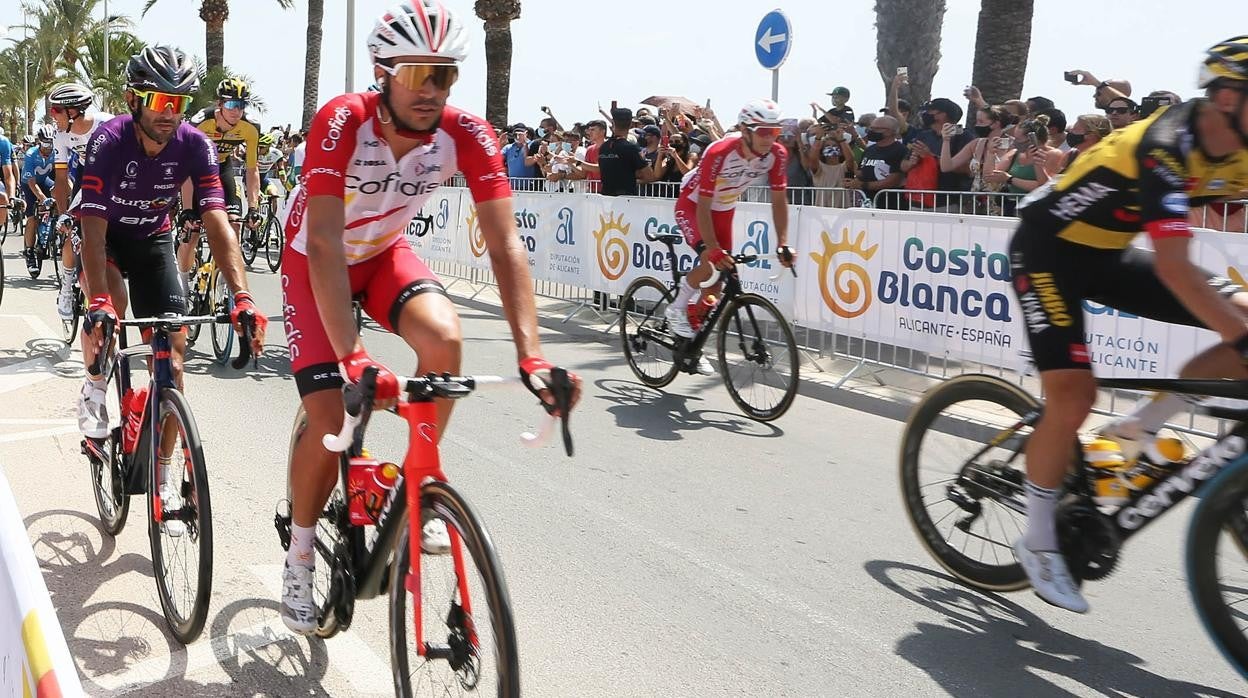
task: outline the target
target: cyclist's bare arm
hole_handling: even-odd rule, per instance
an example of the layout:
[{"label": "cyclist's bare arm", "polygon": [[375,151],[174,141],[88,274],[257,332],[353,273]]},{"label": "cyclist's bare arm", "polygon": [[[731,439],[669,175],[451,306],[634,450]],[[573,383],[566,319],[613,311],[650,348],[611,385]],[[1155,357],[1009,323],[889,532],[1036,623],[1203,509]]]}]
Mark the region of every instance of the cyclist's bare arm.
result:
[{"label": "cyclist's bare arm", "polygon": [[258,205],[260,190],[260,178],[258,168],[255,164],[247,167],[245,175],[249,209],[254,210]]},{"label": "cyclist's bare arm", "polygon": [[496,278],[505,316],[509,324],[516,347],[519,360],[541,356],[541,352],[532,282],[526,252],[522,249],[516,228],[511,198],[500,198],[478,204],[477,208],[482,231],[490,256],[492,268]]},{"label": "cyclist's bare arm", "polygon": [[1207,283],[1206,276],[1189,258],[1190,236],[1154,239],[1155,259],[1155,269],[1159,278],[1192,313],[1211,330],[1218,333],[1224,342],[1233,342],[1241,338],[1248,330],[1241,312]]},{"label": "cyclist's bare arm", "polygon": [[53,197],[56,203],[57,209],[61,214],[68,210],[69,191],[68,174],[68,169],[63,167],[54,166],[54,180]]},{"label": "cyclist's bare arm", "polygon": [[342,199],[332,196],[310,196],[305,217],[307,221],[307,252],[310,281],[320,317],[330,343],[336,355],[341,358],[362,349],[351,310],[351,295],[347,264],[343,243],[343,232],[345,228],[345,207]]},{"label": "cyclist's bare arm", "polygon": [[106,219],[90,215],[83,215],[80,222],[82,239],[80,255],[81,255],[82,270],[85,275],[87,289],[108,289],[106,269],[107,260],[105,243],[107,230],[107,223]]},{"label": "cyclist's bare arm", "polygon": [[770,193],[772,214],[777,234],[778,246],[783,247],[788,245],[788,208],[786,198],[786,192],[773,189]]},{"label": "cyclist's bare arm", "polygon": [[6,191],[10,197],[15,197],[17,194],[15,187],[14,174],[14,165],[10,164],[8,165],[0,166],[0,170],[4,170],[2,171]]}]

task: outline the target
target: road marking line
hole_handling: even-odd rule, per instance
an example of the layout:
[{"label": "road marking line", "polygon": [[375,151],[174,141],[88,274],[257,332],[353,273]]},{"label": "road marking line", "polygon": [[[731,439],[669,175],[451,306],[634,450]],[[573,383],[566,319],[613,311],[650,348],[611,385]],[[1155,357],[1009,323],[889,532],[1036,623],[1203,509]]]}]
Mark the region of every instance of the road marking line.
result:
[{"label": "road marking line", "polygon": [[76,424],[76,420],[71,418],[0,418],[0,426],[54,425]]},{"label": "road marking line", "polygon": [[[369,694],[392,694],[394,690],[390,663],[381,659],[366,642],[349,630],[327,641],[327,646],[332,646],[332,666],[337,666],[341,674],[345,676],[357,692]],[[281,578],[284,565],[249,565],[248,570],[257,578],[275,600],[281,598]],[[285,632],[289,633],[279,618],[277,622]]]},{"label": "road marking line", "polygon": [[35,430],[20,432],[13,434],[8,434],[0,435],[0,443],[9,443],[28,440],[73,433],[77,433],[79,429],[76,423]]}]

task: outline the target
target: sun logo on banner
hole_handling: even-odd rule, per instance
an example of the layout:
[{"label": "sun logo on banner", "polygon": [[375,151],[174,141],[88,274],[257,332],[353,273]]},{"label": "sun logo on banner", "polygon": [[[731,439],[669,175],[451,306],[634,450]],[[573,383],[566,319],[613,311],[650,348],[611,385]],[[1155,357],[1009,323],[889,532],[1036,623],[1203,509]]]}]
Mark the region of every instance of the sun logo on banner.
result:
[{"label": "sun logo on banner", "polygon": [[1248,289],[1248,281],[1246,281],[1244,276],[1234,267],[1228,265],[1227,276],[1234,284]]},{"label": "sun logo on banner", "polygon": [[[822,231],[823,252],[809,254],[818,266],[820,292],[826,306],[840,318],[854,318],[866,312],[872,301],[871,284],[868,272],[862,265],[844,259],[845,254],[859,260],[868,261],[878,252],[879,245],[875,244],[868,248],[864,247],[865,231],[861,231],[851,244],[849,240],[849,228],[844,228],[840,241],[833,243],[828,231]],[[834,259],[841,254],[843,259],[834,265]],[[829,271],[833,285],[829,286]]]},{"label": "sun logo on banner", "polygon": [[[617,280],[622,276],[628,267],[629,258],[628,246],[623,237],[628,235],[632,224],[623,224],[624,215],[621,213],[618,218],[610,215],[605,216],[599,215],[600,227],[592,233],[596,241],[596,254],[599,267],[604,277],[610,280]],[[618,236],[608,236],[611,231],[619,232]]]},{"label": "sun logo on banner", "polygon": [[478,213],[475,206],[470,206],[468,215],[465,220],[465,224],[468,232],[468,240],[471,252],[476,257],[480,258],[486,253],[486,245],[483,232],[480,227],[478,219]]}]

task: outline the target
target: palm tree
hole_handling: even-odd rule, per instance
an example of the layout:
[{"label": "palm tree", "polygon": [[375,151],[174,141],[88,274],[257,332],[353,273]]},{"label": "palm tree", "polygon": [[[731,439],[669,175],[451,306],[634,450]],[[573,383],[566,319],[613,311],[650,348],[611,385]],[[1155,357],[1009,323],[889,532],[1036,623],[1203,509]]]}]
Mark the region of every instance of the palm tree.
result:
[{"label": "palm tree", "polygon": [[931,99],[931,86],[939,65],[941,32],[946,5],[944,0],[876,0],[877,64],[887,94],[898,67],[908,67],[909,99],[916,106]]},{"label": "palm tree", "polygon": [[1007,100],[1020,98],[1025,75],[1032,28],[1034,0],[982,0],[978,23],[973,68],[973,83],[979,87],[984,98],[989,104],[999,104]]},{"label": "palm tree", "polygon": [[0,51],[0,112],[3,116],[0,120],[11,137],[26,134],[26,116],[29,106],[25,103],[22,74],[25,69],[29,81],[34,81],[34,69],[25,59],[17,45]]},{"label": "palm tree", "polygon": [[324,9],[324,0],[309,0],[307,25],[303,103],[301,122],[301,128],[307,130],[317,109],[322,36],[322,25]]},{"label": "palm tree", "polygon": [[[71,74],[77,73],[83,46],[92,33],[103,30],[106,24],[105,18],[96,18],[102,0],[42,0],[42,4],[27,3],[26,8],[40,30],[52,30],[61,46],[58,64]],[[123,16],[114,15],[108,18],[107,25],[111,31],[126,31],[132,26],[129,20]]]},{"label": "palm tree", "polygon": [[114,30],[109,32],[109,66],[103,66],[104,52],[104,32],[102,28],[86,36],[83,52],[83,60],[76,77],[81,81],[92,86],[100,101],[102,109],[110,113],[116,114],[125,110],[123,95],[125,87],[125,67],[131,56],[141,51],[145,43],[131,32]]},{"label": "palm tree", "polygon": [[[205,24],[205,48],[207,59],[207,67],[210,70],[224,67],[224,24],[229,19],[230,11],[229,0],[200,0],[199,16]],[[140,15],[145,16],[158,0],[146,0]],[[274,0],[284,9],[290,9],[293,5],[293,0]]]},{"label": "palm tree", "polygon": [[512,39],[510,23],[521,16],[521,3],[517,0],[475,0],[474,9],[477,16],[484,21],[487,70],[486,95],[486,119],[497,128],[506,128],[510,86],[510,72],[512,56]]}]

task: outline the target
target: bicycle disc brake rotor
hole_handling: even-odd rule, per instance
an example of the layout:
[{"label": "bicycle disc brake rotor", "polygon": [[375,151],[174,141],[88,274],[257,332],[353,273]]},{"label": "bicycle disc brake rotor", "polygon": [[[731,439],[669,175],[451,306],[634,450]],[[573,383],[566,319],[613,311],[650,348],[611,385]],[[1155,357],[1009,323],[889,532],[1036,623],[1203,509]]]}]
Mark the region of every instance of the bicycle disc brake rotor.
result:
[{"label": "bicycle disc brake rotor", "polygon": [[475,632],[471,626],[473,621],[460,604],[454,603],[449,611],[446,623],[451,632],[447,639],[451,654],[450,665],[456,673],[463,688],[471,691],[478,685],[480,677],[480,663],[477,649],[468,639],[475,636]]},{"label": "bicycle disc brake rotor", "polygon": [[1059,548],[1066,559],[1072,575],[1078,580],[1099,580],[1111,574],[1118,564],[1121,546],[1121,541],[1111,519],[1102,513],[1092,503],[1073,497],[1068,497],[1059,503],[1056,512],[1056,519]]}]

